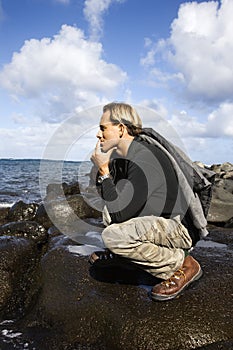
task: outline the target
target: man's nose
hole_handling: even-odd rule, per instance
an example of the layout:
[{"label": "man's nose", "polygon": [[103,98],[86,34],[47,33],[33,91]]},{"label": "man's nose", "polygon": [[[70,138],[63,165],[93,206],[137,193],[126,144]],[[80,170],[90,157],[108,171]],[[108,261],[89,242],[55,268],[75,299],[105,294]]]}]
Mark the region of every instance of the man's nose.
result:
[{"label": "man's nose", "polygon": [[102,137],[102,133],[100,129],[96,135],[97,138],[101,139]]}]

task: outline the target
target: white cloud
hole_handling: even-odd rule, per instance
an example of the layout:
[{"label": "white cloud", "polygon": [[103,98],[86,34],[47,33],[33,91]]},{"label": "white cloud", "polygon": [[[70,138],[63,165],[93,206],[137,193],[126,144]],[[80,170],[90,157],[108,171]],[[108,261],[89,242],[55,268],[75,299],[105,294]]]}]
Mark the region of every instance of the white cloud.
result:
[{"label": "white cloud", "polygon": [[[100,114],[100,109],[95,108],[94,110],[84,111],[79,114],[77,113],[73,118],[69,118],[65,121],[61,123],[56,123],[52,124],[36,118],[30,120],[23,116],[19,116],[19,120],[15,121],[20,123],[17,128],[0,128],[0,143],[1,157],[26,158],[43,158],[70,160],[70,159],[75,160],[90,159],[90,153],[94,148],[96,141],[96,135],[98,128],[98,121]],[[86,116],[87,120],[84,119]]]},{"label": "white cloud", "polygon": [[160,60],[160,59],[159,55],[164,52],[167,47],[167,43],[166,40],[162,39],[155,43],[149,38],[145,38],[144,43],[145,48],[148,49],[148,50],[145,56],[140,59],[140,64],[143,66],[147,67],[152,66]]},{"label": "white cloud", "polygon": [[[155,113],[159,115],[162,118],[167,119],[168,112],[167,109],[162,102],[156,99],[148,100],[150,99],[143,99],[139,104],[139,105],[144,106],[151,109],[155,111]],[[147,117],[146,122],[150,122]],[[153,121],[153,120],[154,119],[150,120]]]},{"label": "white cloud", "polygon": [[213,111],[208,117],[207,129],[206,131],[209,136],[212,137],[220,136],[233,137],[233,103],[229,103],[227,102],[220,104],[220,105],[217,110]]},{"label": "white cloud", "polygon": [[[171,35],[167,40],[161,39],[156,44],[147,39],[145,45],[147,52],[141,60],[141,64],[152,69],[157,72],[154,76],[154,82],[164,81],[163,74],[167,81],[167,76],[172,73],[165,72],[168,63],[172,64],[176,71],[178,71],[179,83],[183,83],[183,95],[190,99],[198,99],[208,103],[211,101],[220,103],[228,99],[232,101],[233,91],[233,38],[232,34],[233,30],[233,23],[232,19],[233,7],[233,0],[222,0],[220,6],[218,1],[189,2],[181,4],[177,17],[173,22],[171,26]],[[160,62],[163,62],[164,72],[160,72]]]},{"label": "white cloud", "polygon": [[203,136],[204,138],[206,131],[206,126],[204,123],[200,123],[195,117],[189,116],[187,112],[185,111],[181,111],[178,113],[174,113],[170,119],[168,120],[171,124],[177,131],[181,137],[183,137],[187,138],[191,136],[199,137]]},{"label": "white cloud", "polygon": [[173,53],[171,57],[176,66],[182,73],[184,77],[186,87],[191,95],[199,98],[210,99],[221,101],[227,98],[232,98],[233,88],[233,38],[232,34],[233,30],[233,24],[231,16],[233,12],[233,0],[222,0],[220,8],[218,1],[211,1],[199,3],[194,2],[182,4],[179,10],[178,18],[173,21],[170,42],[173,48]]},{"label": "white cloud", "polygon": [[15,97],[24,97],[37,100],[37,115],[40,114],[44,119],[56,122],[65,118],[74,111],[94,105],[97,105],[110,98],[122,84],[126,78],[126,73],[115,65],[105,62],[102,58],[102,46],[100,43],[88,41],[81,30],[75,27],[63,25],[59,33],[52,38],[44,38],[40,40],[33,39],[26,41],[20,51],[14,54],[10,63],[6,65],[0,73],[0,83],[6,89]]},{"label": "white cloud", "polygon": [[121,3],[126,0],[86,0],[85,2],[84,9],[84,13],[85,17],[89,23],[90,29],[90,34],[91,40],[95,41],[99,39],[102,34],[103,30],[103,16],[104,14],[108,9],[112,3],[116,2]]},{"label": "white cloud", "polygon": [[0,141],[1,157],[12,158],[31,158],[32,156],[35,158],[41,158],[44,148],[48,140],[56,129],[57,125],[43,122],[43,124],[39,121],[33,120],[32,123],[28,123],[28,125],[21,126],[15,129],[9,128],[0,128]]},{"label": "white cloud", "polygon": [[[181,138],[183,146],[182,147],[192,160],[198,160],[208,165],[216,163],[220,163],[228,161],[233,162],[232,148],[233,144],[232,138],[233,134],[233,121],[232,117],[233,111],[233,103],[222,103],[217,109],[210,113],[205,121],[200,122],[197,117],[191,116],[185,111],[181,111],[180,113],[173,113],[172,117],[169,119],[169,123]],[[178,138],[173,142],[179,146],[181,145],[176,142],[180,140]]]},{"label": "white cloud", "polygon": [[232,119],[233,111],[233,103],[223,102],[225,103],[220,104],[218,108],[212,111],[208,116],[205,122],[201,122],[195,117],[189,115],[186,111],[182,111],[179,113],[174,113],[169,121],[172,125],[183,138],[195,137],[218,138],[227,138],[233,136],[233,117]]}]

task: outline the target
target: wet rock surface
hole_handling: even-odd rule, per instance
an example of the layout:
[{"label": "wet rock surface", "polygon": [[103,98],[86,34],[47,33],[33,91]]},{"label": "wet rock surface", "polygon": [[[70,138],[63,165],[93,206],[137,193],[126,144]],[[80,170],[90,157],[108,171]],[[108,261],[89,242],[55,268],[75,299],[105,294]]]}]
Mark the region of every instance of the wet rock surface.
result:
[{"label": "wet rock surface", "polygon": [[33,221],[33,220],[35,217],[37,210],[39,206],[37,203],[28,203],[30,204],[25,203],[22,201],[17,201],[10,209],[7,218],[9,222],[20,221],[26,221],[28,220]]},{"label": "wet rock surface", "polygon": [[[233,292],[231,287],[233,283],[233,231],[229,229],[212,228],[207,240],[201,242],[194,248],[192,255],[201,263],[204,273],[203,277],[187,289],[180,298],[167,302],[155,302],[151,300],[148,294],[152,285],[157,282],[154,278],[138,270],[132,265],[126,265],[123,260],[112,262],[110,266],[100,264],[95,267],[90,267],[87,257],[78,254],[70,253],[70,246],[75,243],[68,239],[54,240],[54,245],[43,257],[41,261],[41,291],[33,307],[24,318],[13,325],[21,334],[16,340],[22,344],[28,343],[28,348],[33,349],[101,349],[166,349],[172,350],[179,349],[231,349],[233,338],[233,316],[232,309]],[[17,342],[11,339],[12,344]]]},{"label": "wet rock surface", "polygon": [[8,222],[8,219],[7,219],[9,212],[10,208],[8,207],[4,207],[0,208],[0,225],[2,225]]},{"label": "wet rock surface", "polygon": [[26,238],[31,239],[35,242],[38,243],[46,243],[48,239],[48,237],[47,230],[41,225],[34,221],[23,221],[21,222],[11,222],[0,226],[0,236],[10,236]]},{"label": "wet rock surface", "polygon": [[[229,228],[217,227],[212,224],[209,228],[210,234],[193,249],[192,254],[201,264],[204,274],[200,280],[193,284],[176,300],[165,302],[153,302],[149,294],[151,287],[160,281],[122,259],[115,259],[109,264],[97,264],[91,267],[88,261],[88,256],[93,247],[81,245],[80,235],[87,230],[86,223],[90,222],[93,229],[92,219],[97,220],[96,228],[102,229],[99,221],[100,213],[89,205],[82,197],[76,183],[70,186],[53,184],[48,187],[44,204],[26,204],[22,202],[17,203],[11,208],[1,208],[0,217],[0,350],[18,349],[41,350],[115,349],[136,350],[184,350],[195,349],[226,350],[233,349],[233,232],[232,228],[233,208],[232,164],[227,163],[222,165],[215,165],[213,169],[217,173],[209,222]],[[61,228],[73,230],[74,234],[65,235]],[[83,219],[73,226],[74,216]],[[58,225],[54,226],[53,218]]]},{"label": "wet rock surface", "polygon": [[17,318],[25,314],[31,305],[40,287],[39,260],[38,258],[39,254],[38,249],[34,242],[24,238],[18,238],[14,237],[2,236],[0,239],[0,252],[1,256],[0,265],[0,319],[9,318]]},{"label": "wet rock surface", "polygon": [[71,232],[77,232],[77,218],[81,219],[92,218],[99,218],[101,215],[101,213],[88,205],[87,201],[80,195],[71,195],[64,199],[56,199],[46,202],[39,207],[35,216],[35,220],[40,223],[47,228],[51,227],[54,223],[64,232],[68,231]]}]

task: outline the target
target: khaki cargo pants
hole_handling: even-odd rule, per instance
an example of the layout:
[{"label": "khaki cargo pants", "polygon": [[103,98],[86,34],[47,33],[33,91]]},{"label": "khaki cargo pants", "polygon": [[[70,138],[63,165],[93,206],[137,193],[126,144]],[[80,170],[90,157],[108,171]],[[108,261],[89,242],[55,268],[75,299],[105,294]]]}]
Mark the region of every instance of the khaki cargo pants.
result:
[{"label": "khaki cargo pants", "polygon": [[151,216],[134,218],[122,223],[109,225],[102,231],[102,236],[105,246],[111,250],[114,253],[129,259],[153,275],[159,278],[166,279],[170,277],[178,269],[182,266],[184,259],[184,250],[190,249],[192,245],[192,240],[187,230],[180,221],[180,217],[177,216],[172,219],[166,219],[161,217]]}]

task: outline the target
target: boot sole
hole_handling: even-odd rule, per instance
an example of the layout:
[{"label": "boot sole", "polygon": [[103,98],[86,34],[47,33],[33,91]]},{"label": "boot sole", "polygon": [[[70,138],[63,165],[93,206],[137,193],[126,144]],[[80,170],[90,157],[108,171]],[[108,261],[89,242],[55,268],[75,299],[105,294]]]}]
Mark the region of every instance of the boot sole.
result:
[{"label": "boot sole", "polygon": [[152,299],[158,301],[165,301],[170,300],[175,298],[179,295],[192,283],[198,280],[202,277],[203,273],[202,269],[200,268],[196,275],[189,281],[178,291],[177,292],[170,295],[162,295],[154,293],[151,290],[151,294],[150,294]]}]

